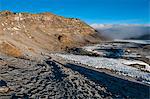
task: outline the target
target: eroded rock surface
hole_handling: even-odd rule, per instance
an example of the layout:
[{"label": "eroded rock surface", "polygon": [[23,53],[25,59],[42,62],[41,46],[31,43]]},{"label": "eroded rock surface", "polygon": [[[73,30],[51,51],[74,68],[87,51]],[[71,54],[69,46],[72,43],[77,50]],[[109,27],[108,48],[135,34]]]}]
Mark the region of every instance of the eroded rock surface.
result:
[{"label": "eroded rock surface", "polygon": [[[106,90],[104,86],[97,85],[97,84],[92,81],[89,80],[82,75],[77,72],[73,71],[72,70],[61,65],[51,60],[46,60],[42,62],[30,62],[27,60],[13,58],[9,59],[11,58],[5,60],[9,63],[6,65],[0,66],[1,71],[0,72],[0,78],[6,81],[11,90],[9,93],[0,93],[0,97],[11,97],[14,93],[16,97],[20,97],[24,95],[22,94],[26,94],[30,97],[33,98],[37,97],[45,99],[52,98],[52,99],[57,98],[65,98],[69,99],[76,98],[87,98],[91,97],[92,98],[111,97],[111,93],[110,93]],[[106,93],[104,94],[101,93]]]},{"label": "eroded rock surface", "polygon": [[43,61],[38,61],[23,59],[15,58],[11,57],[1,56],[2,61],[3,61],[7,64],[0,64],[0,79],[5,81],[6,82],[8,87],[10,88],[8,92],[0,93],[0,97],[3,99],[4,98],[8,99],[12,97],[16,97],[20,98],[24,97],[40,99],[58,99],[62,98],[69,99],[86,99],[88,98],[93,99],[108,98],[106,99],[115,98],[143,98],[148,97],[148,92],[149,88],[148,86],[132,82],[122,79],[107,75],[108,74],[97,72],[95,71],[90,69],[71,64],[62,64],[61,61],[50,59],[45,58]]},{"label": "eroded rock surface", "polygon": [[[79,46],[87,44],[100,42],[103,38],[99,35],[97,33],[94,29],[85,23],[78,19],[72,18],[67,18],[49,13],[32,14],[26,13],[14,13],[7,11],[3,11],[5,12],[0,12],[0,42],[5,42],[5,47],[1,47],[0,53],[1,52],[5,52],[2,50],[6,50],[6,47],[11,47],[6,45],[14,45],[15,48],[13,52],[16,52],[16,49],[20,49],[21,53],[13,53],[13,56],[21,56],[17,54],[20,54],[25,56],[28,55],[32,55],[33,56],[42,52],[49,51],[59,51],[64,50],[71,47]],[[8,50],[5,54],[10,55],[12,51]]]}]

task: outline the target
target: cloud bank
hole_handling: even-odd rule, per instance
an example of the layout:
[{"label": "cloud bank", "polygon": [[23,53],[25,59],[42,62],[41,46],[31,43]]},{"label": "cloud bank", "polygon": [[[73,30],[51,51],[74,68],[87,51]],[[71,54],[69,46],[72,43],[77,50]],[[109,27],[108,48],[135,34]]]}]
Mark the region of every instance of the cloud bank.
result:
[{"label": "cloud bank", "polygon": [[134,39],[132,38],[137,39],[135,38],[140,39],[149,39],[150,41],[150,25],[133,24],[92,24],[91,26],[101,33],[104,36],[114,39]]}]

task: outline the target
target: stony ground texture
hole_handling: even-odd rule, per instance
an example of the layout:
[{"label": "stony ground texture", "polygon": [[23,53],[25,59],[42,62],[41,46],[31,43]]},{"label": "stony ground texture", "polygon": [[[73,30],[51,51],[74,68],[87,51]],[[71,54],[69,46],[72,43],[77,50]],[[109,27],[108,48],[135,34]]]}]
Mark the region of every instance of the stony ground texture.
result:
[{"label": "stony ground texture", "polygon": [[6,57],[5,56],[1,56],[0,61],[0,79],[6,82],[6,85],[3,85],[3,87],[0,87],[1,90],[4,87],[8,87],[9,89],[8,91],[3,93],[1,91],[0,95],[0,99],[20,98],[29,99],[27,98],[40,99],[95,99],[108,98],[106,99],[115,98],[148,98],[149,92],[149,86],[136,83],[124,80],[119,78],[113,77],[104,73],[96,72],[96,71],[69,63],[64,65],[60,63],[62,62],[61,61],[57,62],[57,60],[49,59],[43,59],[43,61],[36,61],[23,59]]},{"label": "stony ground texture", "polygon": [[24,97],[26,96],[31,98],[35,98],[39,97],[41,99],[63,99],[61,98],[68,99],[72,99],[101,98],[107,98],[111,97],[111,93],[108,92],[105,87],[98,85],[92,81],[89,80],[83,76],[79,73],[71,70],[71,69],[66,68],[59,64],[51,60],[46,60],[42,62],[38,62],[21,59],[12,58],[8,60],[6,59],[2,59],[1,57],[1,63],[3,60],[3,63],[6,62],[6,64],[1,64],[0,69],[1,69],[0,74],[0,78],[5,81],[7,82],[7,86],[11,89],[8,93],[0,93],[0,99],[14,97]]}]

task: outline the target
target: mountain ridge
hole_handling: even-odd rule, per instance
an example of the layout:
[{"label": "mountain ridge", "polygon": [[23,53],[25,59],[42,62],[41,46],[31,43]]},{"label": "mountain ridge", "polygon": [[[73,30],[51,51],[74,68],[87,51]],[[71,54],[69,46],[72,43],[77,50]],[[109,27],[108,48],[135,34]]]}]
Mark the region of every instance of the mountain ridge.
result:
[{"label": "mountain ridge", "polygon": [[16,54],[18,55],[13,54],[13,56],[17,56],[16,57],[24,55],[28,55],[39,54],[46,51],[48,52],[51,51],[59,51],[64,50],[71,47],[75,47],[88,44],[96,43],[100,42],[103,38],[97,32],[97,31],[85,23],[78,19],[74,18],[67,18],[60,16],[55,15],[51,13],[46,12],[46,13],[35,14],[25,13],[15,13],[8,11],[2,11],[4,12],[0,12],[0,41],[1,41],[0,45],[1,49],[0,52],[6,54],[10,55],[12,54],[9,48],[13,46],[16,50],[14,52],[18,51],[21,55]]}]

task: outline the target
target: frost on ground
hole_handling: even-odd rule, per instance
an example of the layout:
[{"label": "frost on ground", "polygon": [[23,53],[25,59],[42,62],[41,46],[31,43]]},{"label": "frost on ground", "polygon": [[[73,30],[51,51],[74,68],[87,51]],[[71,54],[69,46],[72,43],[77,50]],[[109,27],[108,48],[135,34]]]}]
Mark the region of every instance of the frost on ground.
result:
[{"label": "frost on ground", "polygon": [[102,57],[93,57],[85,56],[69,54],[55,54],[58,56],[63,58],[67,60],[74,61],[76,63],[85,65],[97,68],[101,68],[115,71],[117,73],[120,75],[130,76],[131,77],[135,78],[139,80],[142,80],[144,82],[150,83],[150,73],[142,71],[140,69],[133,67],[127,65],[135,63],[141,64],[146,66],[149,71],[150,67],[148,64],[144,63],[145,62],[131,60],[119,59],[106,58]]},{"label": "frost on ground", "polygon": [[139,69],[144,70],[150,72],[150,68],[149,64],[146,63],[141,61],[133,60],[131,60],[119,59],[123,61],[120,61],[123,63],[121,64],[130,65],[140,65],[144,67]]},{"label": "frost on ground", "polygon": [[[124,51],[128,48],[132,47],[136,47],[135,48],[139,46],[136,44],[129,44],[131,43],[127,44],[115,43],[105,43],[103,44],[98,44],[90,46],[86,46],[82,48],[84,50],[90,52],[95,53],[102,56],[107,56],[108,53],[113,53],[111,54],[123,57],[129,57],[133,58],[140,57],[142,56],[137,54],[138,53],[133,53],[133,52],[129,54],[128,51],[131,51],[129,50],[126,51],[128,52]],[[117,51],[117,53],[114,53],[112,50],[112,49]],[[107,51],[110,50],[110,52]]]},{"label": "frost on ground", "polygon": [[117,39],[113,41],[120,42],[128,42],[140,44],[150,44],[150,40],[121,40]]}]

